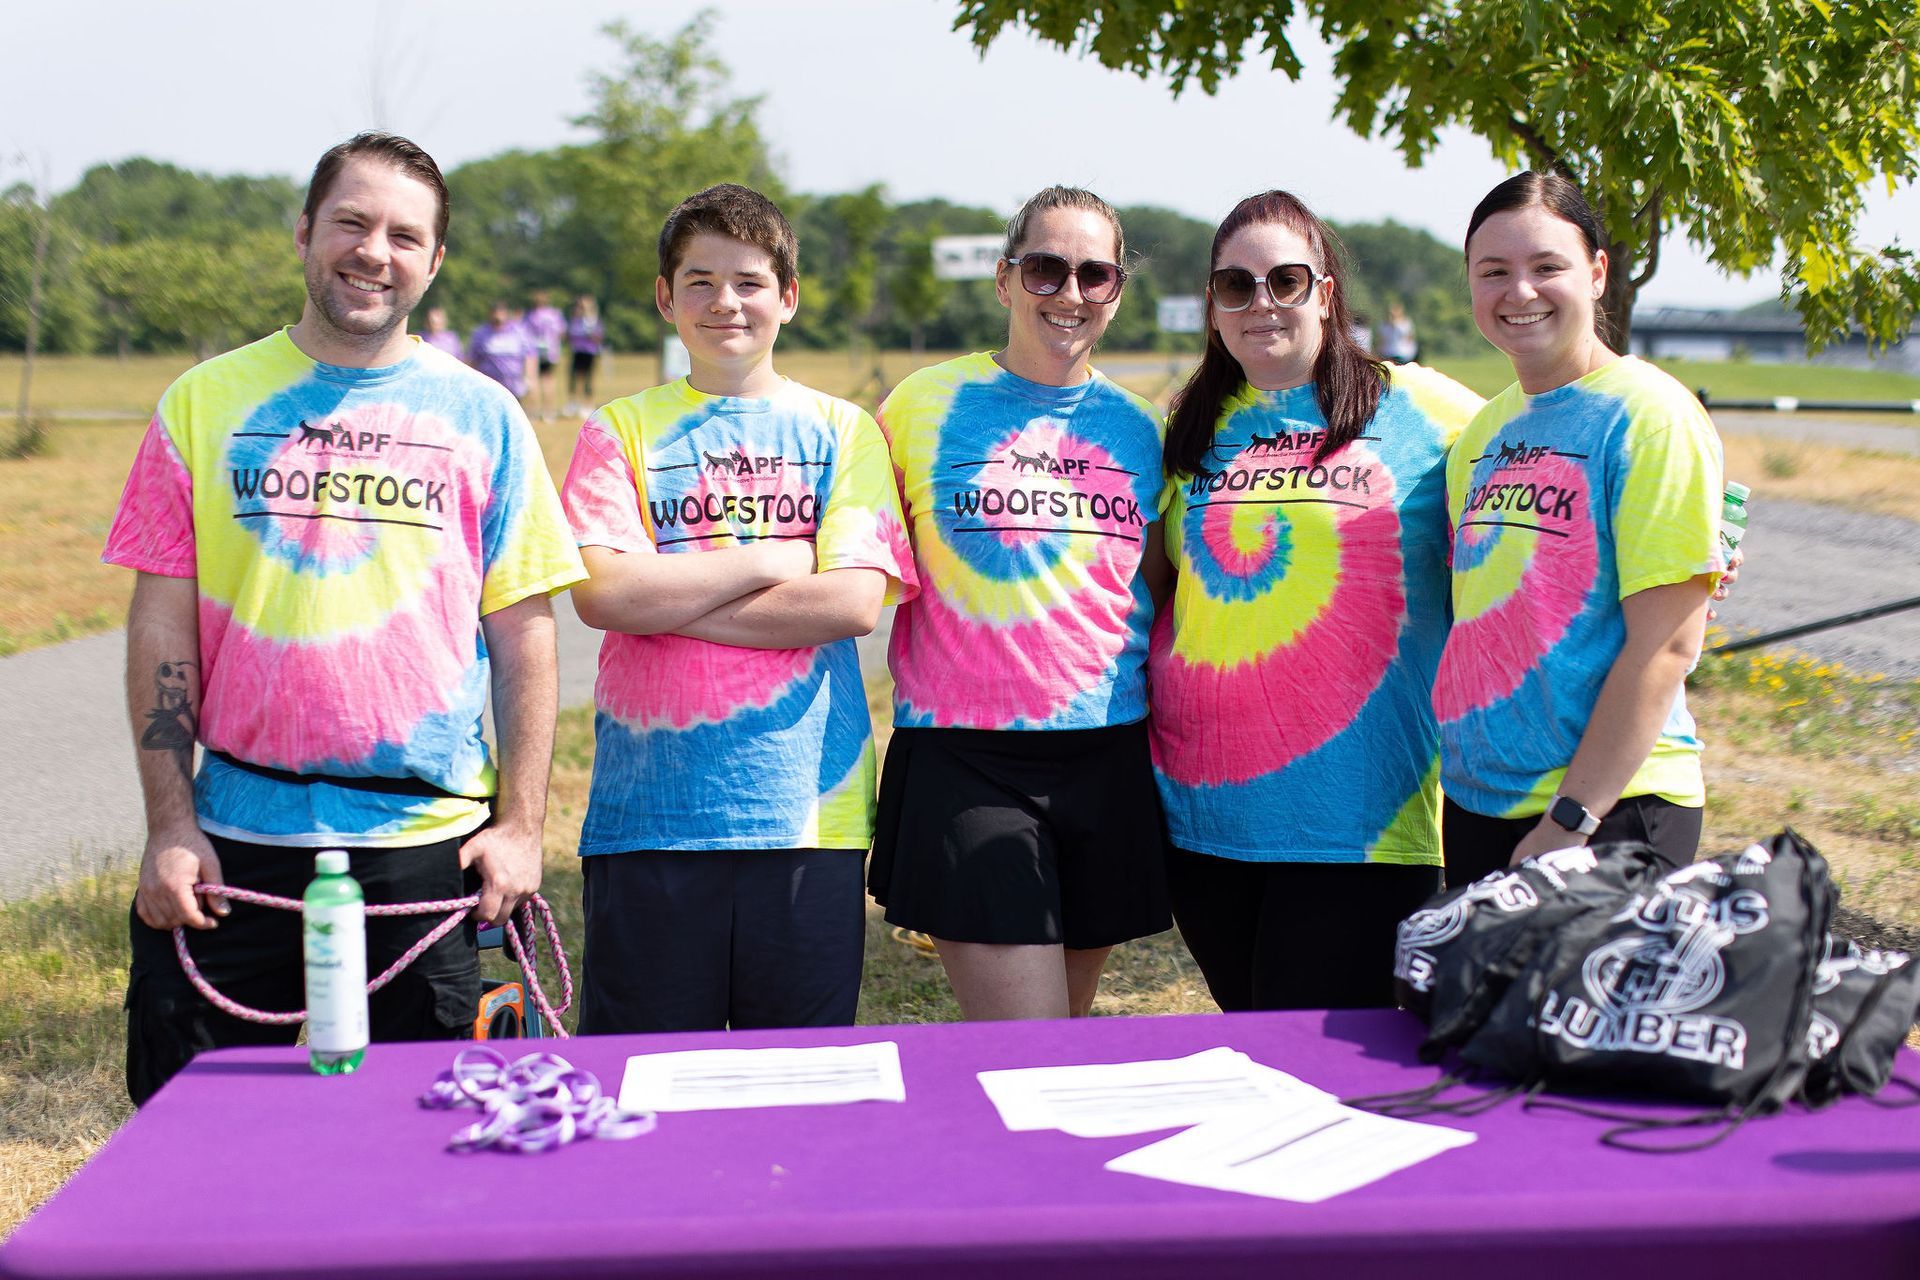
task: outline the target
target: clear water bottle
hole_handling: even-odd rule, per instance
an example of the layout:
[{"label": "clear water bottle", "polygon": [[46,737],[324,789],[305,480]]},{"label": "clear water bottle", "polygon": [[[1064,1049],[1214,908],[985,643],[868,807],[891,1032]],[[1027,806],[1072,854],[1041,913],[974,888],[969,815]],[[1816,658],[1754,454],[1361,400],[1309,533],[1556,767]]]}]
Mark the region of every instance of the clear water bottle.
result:
[{"label": "clear water bottle", "polygon": [[370,1039],[366,971],[365,905],[361,888],[348,872],[349,860],[345,850],[325,850],[316,855],[316,874],[304,894],[303,942],[310,1065],[317,1074],[348,1074],[359,1067]]},{"label": "clear water bottle", "polygon": [[1749,487],[1729,480],[1725,485],[1720,536],[1724,557],[1730,561],[1744,536],[1748,520],[1748,513],[1746,503],[1751,491]]}]

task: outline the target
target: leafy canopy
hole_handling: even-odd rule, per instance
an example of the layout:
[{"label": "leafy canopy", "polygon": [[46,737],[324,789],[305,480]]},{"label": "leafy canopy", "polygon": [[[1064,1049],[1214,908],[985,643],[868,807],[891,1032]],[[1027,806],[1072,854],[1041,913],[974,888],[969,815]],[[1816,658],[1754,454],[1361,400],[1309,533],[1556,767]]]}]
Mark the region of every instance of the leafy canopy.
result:
[{"label": "leafy canopy", "polygon": [[1176,95],[1193,82],[1209,94],[1253,56],[1292,79],[1302,67],[1285,30],[1296,15],[1314,20],[1332,49],[1341,91],[1334,111],[1359,135],[1391,138],[1412,167],[1434,150],[1443,127],[1468,127],[1510,166],[1556,167],[1579,183],[1606,222],[1615,269],[1604,306],[1624,339],[1635,293],[1655,274],[1662,236],[1676,229],[1723,269],[1742,274],[1782,263],[1784,296],[1798,307],[1815,344],[1840,337],[1856,324],[1878,343],[1901,338],[1920,309],[1920,262],[1899,244],[1877,249],[1857,243],[1857,227],[1869,190],[1892,190],[1920,173],[1920,8],[1910,0],[1588,0],[1573,6],[1522,0],[1129,0],[961,0],[955,25],[984,50],[1010,26],[1138,75],[1164,74]]}]

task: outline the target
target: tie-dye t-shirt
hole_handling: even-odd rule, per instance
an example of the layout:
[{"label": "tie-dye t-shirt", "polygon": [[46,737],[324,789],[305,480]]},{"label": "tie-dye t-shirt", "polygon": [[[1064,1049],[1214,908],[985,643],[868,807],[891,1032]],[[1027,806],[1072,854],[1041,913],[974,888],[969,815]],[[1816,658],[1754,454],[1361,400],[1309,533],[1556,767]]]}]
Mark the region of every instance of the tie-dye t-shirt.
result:
[{"label": "tie-dye t-shirt", "polygon": [[[609,631],[602,643],[596,693],[596,758],[580,849],[583,855],[645,849],[866,848],[872,836],[875,769],[870,717],[853,639],[800,649],[745,649],[674,634],[634,635]],[[768,538],[812,539],[818,571],[873,568],[888,575],[888,603],[911,597],[916,579],[882,437],[872,418],[854,405],[792,383],[765,399],[702,395],[682,379],[603,407],[582,429],[562,494],[578,543],[637,555],[692,554]]]},{"label": "tie-dye t-shirt", "polygon": [[455,795],[433,798],[279,780],[207,758],[194,786],[200,823],[215,834],[267,844],[406,847],[463,835],[485,821],[496,772],[480,730],[491,670],[479,618],[532,596],[564,589],[585,576],[532,430],[510,395],[451,357],[422,343],[400,364],[363,370],[315,363],[282,332],[193,368],[166,391],[137,456],[102,558],[151,574],[197,578],[202,742],[249,764],[304,774],[418,779]]},{"label": "tie-dye t-shirt", "polygon": [[1154,756],[1172,842],[1178,848],[1244,861],[1380,862],[1438,866],[1438,735],[1430,694],[1448,626],[1444,465],[1448,448],[1483,402],[1478,396],[1430,369],[1397,366],[1375,414],[1358,439],[1316,463],[1326,424],[1312,385],[1276,392],[1248,388],[1226,403],[1203,471],[1171,479],[1164,509],[1167,551],[1177,573],[1173,600],[1155,624],[1149,665]]},{"label": "tie-dye t-shirt", "polygon": [[[1691,391],[1652,365],[1628,356],[1555,390],[1529,397],[1515,384],[1488,403],[1455,445],[1447,469],[1452,548],[1454,622],[1437,678],[1433,701],[1441,724],[1446,795],[1471,813],[1522,818],[1545,812],[1586,730],[1603,682],[1625,643],[1626,629],[1620,601],[1637,592],[1723,570],[1717,530],[1722,506],[1722,456],[1715,428]],[[1657,795],[1690,808],[1705,803],[1698,740],[1681,690],[1651,752],[1622,795]]]},{"label": "tie-dye t-shirt", "polygon": [[1034,730],[1094,728],[1137,721],[1146,715],[1144,664],[1152,603],[1137,571],[1159,498],[1162,427],[1149,403],[1097,374],[1075,387],[1033,383],[1003,370],[989,354],[973,354],[918,371],[897,386],[879,412],[900,481],[921,579],[921,597],[895,616],[890,649],[897,725]]}]

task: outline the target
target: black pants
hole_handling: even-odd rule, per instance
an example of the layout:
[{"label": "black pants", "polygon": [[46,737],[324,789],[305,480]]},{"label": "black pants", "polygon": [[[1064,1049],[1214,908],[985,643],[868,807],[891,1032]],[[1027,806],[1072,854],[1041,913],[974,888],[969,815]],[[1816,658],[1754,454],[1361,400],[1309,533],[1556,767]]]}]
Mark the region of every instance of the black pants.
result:
[{"label": "black pants", "polygon": [[[264,1025],[237,1019],[214,1007],[191,985],[174,952],[171,930],[151,929],[130,910],[132,961],[127,997],[127,1092],[139,1106],[200,1052],[222,1047],[294,1044],[300,1027]],[[215,990],[244,1005],[269,1013],[305,1007],[301,915],[231,900],[231,912],[213,931],[187,930],[187,944],[198,968]],[[470,918],[432,947],[370,1000],[370,1030],[375,1041],[469,1038],[481,993],[474,924]],[[414,848],[350,850],[350,869],[370,905],[465,897],[478,886],[478,875],[459,868],[460,838]],[[313,849],[257,845],[210,835],[226,883],[282,897],[299,898],[314,875]],[[368,978],[377,975],[445,918],[438,914],[367,918]]]},{"label": "black pants", "polygon": [[[1669,871],[1691,863],[1697,855],[1705,810],[1677,805],[1658,796],[1644,795],[1621,799],[1602,820],[1598,830],[1585,841],[1593,845],[1621,841],[1644,841]],[[1466,810],[1448,799],[1443,804],[1443,841],[1448,886],[1460,886],[1506,868],[1517,845],[1539,822],[1538,816],[1515,818],[1491,817]],[[1578,837],[1570,837],[1569,844],[1578,843]]]},{"label": "black pants", "polygon": [[568,379],[568,392],[570,396],[578,395],[590,399],[593,394],[593,381],[595,368],[598,357],[597,352],[572,351]]},{"label": "black pants", "polygon": [[579,1031],[588,1034],[850,1025],[855,1021],[864,948],[864,849],[777,849],[702,851],[634,851],[583,858],[585,928]]},{"label": "black pants", "polygon": [[1368,863],[1267,863],[1245,862],[1175,849],[1168,856],[1168,880],[1174,918],[1189,950],[1201,968],[1214,1001],[1225,1011],[1385,1007],[1394,1004],[1392,973],[1397,924],[1427,901],[1440,887],[1439,868]]}]

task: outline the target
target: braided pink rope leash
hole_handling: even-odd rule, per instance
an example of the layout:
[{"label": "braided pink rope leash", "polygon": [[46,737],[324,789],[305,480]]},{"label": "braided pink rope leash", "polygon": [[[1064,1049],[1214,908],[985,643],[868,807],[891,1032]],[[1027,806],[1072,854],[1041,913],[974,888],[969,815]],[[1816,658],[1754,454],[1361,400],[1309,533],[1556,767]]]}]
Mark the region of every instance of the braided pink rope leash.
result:
[{"label": "braided pink rope leash", "polygon": [[[569,1038],[558,1017],[571,1006],[574,991],[570,968],[560,941],[557,924],[549,904],[537,893],[521,904],[519,925],[510,919],[504,927],[504,935],[536,1007],[557,1038]],[[480,898],[477,894],[468,897],[407,904],[375,904],[365,907],[367,916],[407,916],[446,911],[450,914],[378,976],[367,983],[368,994],[377,992],[444,936],[457,927]],[[307,1011],[277,1012],[257,1010],[241,1004],[218,992],[204,977],[188,951],[184,927],[173,928],[174,947],[182,968],[195,988],[216,1007],[238,1019],[265,1025],[296,1025],[306,1020]],[[540,914],[551,952],[562,983],[562,999],[557,1008],[550,1004],[537,976],[535,908]],[[303,911],[302,902],[228,885],[200,883],[192,891],[281,910]]]}]

